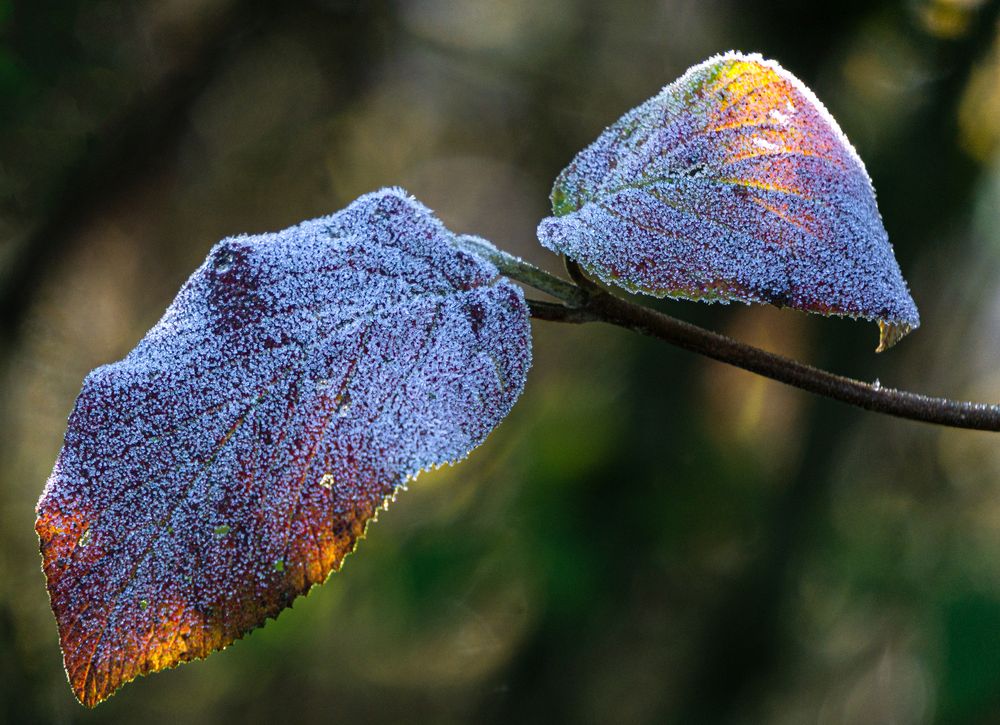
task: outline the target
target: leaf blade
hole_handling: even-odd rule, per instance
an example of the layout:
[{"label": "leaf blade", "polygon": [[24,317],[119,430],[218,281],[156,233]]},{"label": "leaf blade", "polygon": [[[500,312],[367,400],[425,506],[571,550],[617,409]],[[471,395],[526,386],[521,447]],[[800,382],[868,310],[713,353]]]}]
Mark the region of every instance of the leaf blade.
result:
[{"label": "leaf blade", "polygon": [[184,286],[161,320],[123,361],[96,369],[87,379],[70,419],[64,446],[40,500],[36,528],[70,684],[82,703],[92,707],[134,677],[208,655],[245,635],[337,569],[402,482],[427,468],[457,461],[482,442],[519,397],[530,362],[529,315],[520,290],[488,263],[454,247],[454,238],[425,208],[400,190],[385,190],[361,198],[341,212],[273,234],[223,240]]},{"label": "leaf blade", "polygon": [[806,86],[774,62],[755,55],[729,53],[703,62],[610,126],[559,175],[552,192],[553,215],[540,223],[538,233],[542,245],[576,260],[604,283],[651,295],[724,302],[766,302],[821,314],[859,317],[880,323],[880,351],[919,325],[919,315],[900,272],[876,206],[875,195],[863,163],[830,114]]}]

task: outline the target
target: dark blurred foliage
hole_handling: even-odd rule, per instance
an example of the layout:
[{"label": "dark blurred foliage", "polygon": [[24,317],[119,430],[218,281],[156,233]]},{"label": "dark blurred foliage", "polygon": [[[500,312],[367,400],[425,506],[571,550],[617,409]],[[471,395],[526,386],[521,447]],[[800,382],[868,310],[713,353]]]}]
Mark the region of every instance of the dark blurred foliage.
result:
[{"label": "dark blurred foliage", "polygon": [[599,130],[698,61],[729,48],[760,51],[796,73],[824,99],[868,164],[892,241],[922,313],[922,329],[878,358],[873,326],[765,308],[663,303],[669,312],[844,374],[952,397],[1000,399],[1000,53],[996,3],[976,0],[804,3],[745,0],[445,0],[258,2],[251,0],[0,0],[0,717],[9,722],[678,722],[851,723],[994,722],[1000,720],[1000,457],[995,437],[887,419],[812,397],[618,330],[535,323],[535,364],[524,396],[508,420],[461,466],[422,475],[373,527],[342,573],[225,653],[135,682],[92,713],[77,705],[66,685],[32,529],[33,508],[61,443],[66,418],[85,372],[130,350],[214,242],[227,234],[271,230],[342,207],[360,193],[398,183],[436,210],[452,229],[476,233],[553,270],[560,266],[533,241],[552,178]]}]

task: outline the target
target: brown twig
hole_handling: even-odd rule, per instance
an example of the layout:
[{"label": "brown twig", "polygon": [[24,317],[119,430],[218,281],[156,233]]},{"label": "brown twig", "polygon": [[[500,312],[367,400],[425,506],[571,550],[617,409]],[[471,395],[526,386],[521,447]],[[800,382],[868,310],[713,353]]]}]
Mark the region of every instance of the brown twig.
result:
[{"label": "brown twig", "polygon": [[[876,412],[912,420],[958,428],[1000,431],[1000,405],[937,398],[867,383],[831,373],[724,336],[608,293],[585,277],[579,267],[570,261],[567,265],[574,280],[581,276],[587,285],[576,283],[585,296],[583,302],[564,305],[530,300],[531,316],[541,320],[569,323],[604,322],[631,330],[818,395]],[[503,268],[509,276],[519,280],[518,269]]]}]

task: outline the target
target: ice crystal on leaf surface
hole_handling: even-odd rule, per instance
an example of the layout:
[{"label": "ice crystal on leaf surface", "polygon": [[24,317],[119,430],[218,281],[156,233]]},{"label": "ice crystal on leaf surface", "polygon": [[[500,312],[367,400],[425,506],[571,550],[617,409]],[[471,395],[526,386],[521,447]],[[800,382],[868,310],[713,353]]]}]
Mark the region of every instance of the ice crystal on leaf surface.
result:
[{"label": "ice crystal on leaf surface", "polygon": [[156,325],[124,360],[97,369],[88,376],[69,420],[65,442],[38,505],[36,528],[70,684],[81,701],[91,707],[134,677],[208,655],[262,624],[336,569],[364,533],[366,525],[406,479],[424,469],[463,458],[502,420],[521,392],[530,362],[529,314],[520,289],[499,276],[493,265],[453,246],[454,238],[425,207],[397,189],[365,195],[341,212],[275,233],[229,238],[217,244]]},{"label": "ice crystal on leaf surface", "polygon": [[561,173],[552,192],[553,215],[541,223],[538,236],[544,245],[575,260],[604,283],[651,295],[714,301],[765,302],[823,314],[857,317],[879,322],[881,351],[919,325],[919,317],[889,243],[863,163],[830,114],[808,88],[778,64],[755,55],[729,53],[706,60],[610,126]]}]

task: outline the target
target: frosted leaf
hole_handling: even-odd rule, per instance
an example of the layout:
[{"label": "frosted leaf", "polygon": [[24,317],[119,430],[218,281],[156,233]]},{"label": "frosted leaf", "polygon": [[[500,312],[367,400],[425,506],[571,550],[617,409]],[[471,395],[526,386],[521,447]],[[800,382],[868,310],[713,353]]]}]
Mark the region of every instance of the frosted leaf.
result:
[{"label": "frosted leaf", "polygon": [[520,289],[501,277],[493,265],[453,246],[454,238],[426,208],[399,190],[384,190],[360,198],[343,211],[272,234],[233,237],[220,242],[183,287],[160,321],[125,359],[90,373],[70,417],[64,444],[38,505],[36,527],[70,683],[79,700],[91,707],[136,676],[209,655],[263,623],[340,566],[380,507],[418,471],[462,459],[501,421],[521,393],[530,361],[529,314]]},{"label": "frosted leaf", "polygon": [[706,60],[610,126],[559,175],[552,193],[554,217],[545,218],[537,230],[542,244],[577,261],[603,282],[646,294],[710,301],[764,302],[824,314],[857,317],[879,322],[881,352],[920,324],[917,310],[903,279],[877,209],[874,191],[862,162],[830,114],[810,90],[778,64],[755,55],[729,53]]}]

